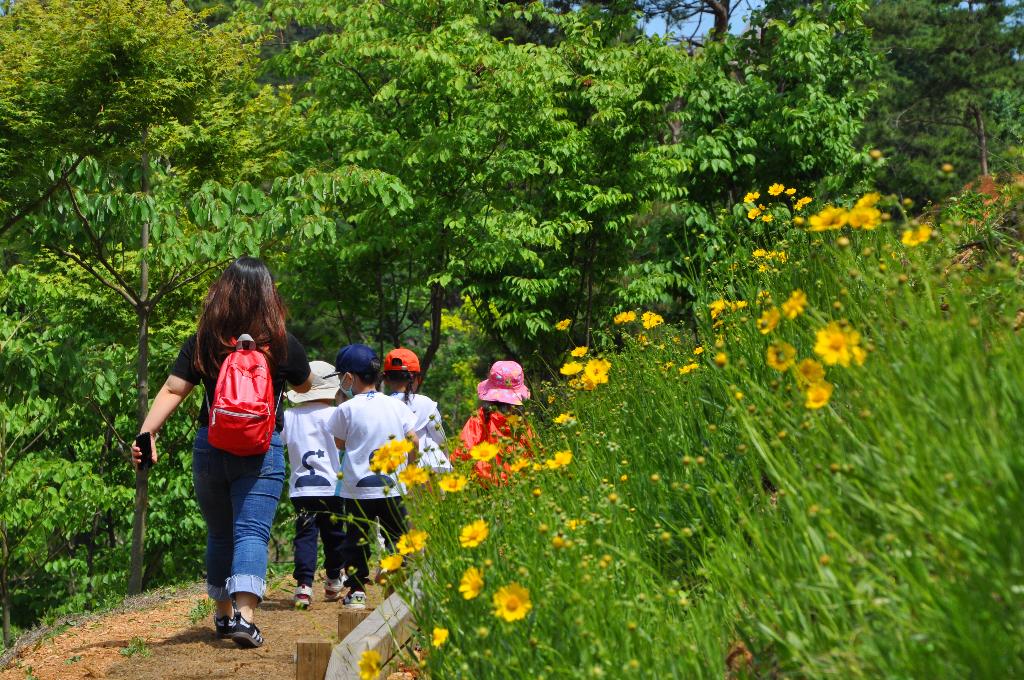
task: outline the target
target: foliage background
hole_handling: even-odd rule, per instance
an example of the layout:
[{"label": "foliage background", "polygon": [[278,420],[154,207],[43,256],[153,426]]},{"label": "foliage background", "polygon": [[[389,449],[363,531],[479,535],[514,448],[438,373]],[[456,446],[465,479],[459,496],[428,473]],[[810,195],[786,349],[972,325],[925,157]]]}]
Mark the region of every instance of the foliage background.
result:
[{"label": "foliage background", "polygon": [[[122,597],[128,581],[133,499],[148,485],[150,511],[139,581],[146,587],[202,577],[203,526],[192,499],[189,455],[198,395],[169,422],[161,440],[165,457],[150,479],[136,480],[125,463],[125,444],[136,431],[139,405],[161,380],[197,317],[204,289],[228,259],[247,252],[269,260],[291,309],[290,326],[315,357],[330,360],[341,344],[362,340],[383,350],[402,343],[433,359],[424,391],[440,400],[451,433],[474,407],[474,386],[493,359],[517,358],[535,381],[550,376],[567,344],[594,344],[614,311],[644,305],[695,333],[711,279],[739,253],[786,237],[782,223],[748,222],[736,205],[747,190],[777,182],[799,186],[819,201],[875,182],[921,202],[947,195],[970,178],[970,141],[916,126],[891,137],[887,121],[910,93],[942,95],[941,108],[984,102],[994,167],[1013,169],[1020,137],[1019,63],[1005,60],[1021,44],[1016,3],[982,3],[986,24],[971,34],[989,50],[973,76],[932,89],[927,61],[928,53],[971,49],[949,3],[919,3],[901,14],[893,3],[771,1],[750,12],[744,30],[675,41],[649,37],[638,31],[634,12],[708,13],[708,3],[509,3],[475,0],[334,3],[322,0],[147,5],[144,18],[124,0],[21,0],[0,15],[0,477],[0,575],[7,645],[17,631],[60,613],[104,606]],[[276,541],[286,546],[289,505],[282,505]],[[915,37],[902,52],[888,49],[905,27]],[[553,328],[564,317],[572,321],[568,338]],[[956,173],[936,175],[936,164],[950,160]]]}]

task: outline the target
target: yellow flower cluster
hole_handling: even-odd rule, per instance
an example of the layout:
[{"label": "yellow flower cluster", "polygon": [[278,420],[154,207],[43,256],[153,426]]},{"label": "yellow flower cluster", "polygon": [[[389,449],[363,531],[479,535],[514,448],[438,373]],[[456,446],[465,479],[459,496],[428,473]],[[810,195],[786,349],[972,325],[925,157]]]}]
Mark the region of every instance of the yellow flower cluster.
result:
[{"label": "yellow flower cluster", "polygon": [[413,465],[404,469],[398,476],[399,481],[409,487],[425,484],[429,481],[429,474],[428,470],[417,465]]},{"label": "yellow flower cluster", "polygon": [[649,330],[661,325],[664,323],[663,317],[655,313],[647,311],[642,314],[642,324],[644,328]]},{"label": "yellow flower cluster", "polygon": [[926,242],[930,239],[933,232],[931,225],[925,224],[913,229],[908,229],[904,230],[901,238],[901,242],[908,247],[914,247],[922,244]]},{"label": "yellow flower cluster", "polygon": [[408,454],[414,447],[408,439],[391,439],[375,451],[372,456],[369,466],[372,471],[384,474],[389,474],[408,461]]},{"label": "yellow flower cluster", "polygon": [[424,549],[426,545],[428,534],[422,530],[412,529],[401,536],[397,542],[396,547],[401,555],[409,555],[420,551]]},{"label": "yellow flower cluster", "polygon": [[635,321],[637,317],[636,312],[632,311],[625,311],[619,313],[614,316],[613,321],[614,325],[621,325]]},{"label": "yellow flower cluster", "polygon": [[585,366],[575,362],[571,362],[563,366],[560,372],[564,375],[579,375],[568,383],[576,389],[592,391],[599,385],[608,383],[608,374],[611,368],[611,363],[603,359],[590,359]]},{"label": "yellow flower cluster", "polygon": [[883,222],[883,214],[876,206],[882,196],[875,191],[864,195],[855,203],[854,207],[848,210],[842,207],[828,206],[808,219],[808,231],[817,232],[836,230],[846,226],[856,229],[873,230]]},{"label": "yellow flower cluster", "polygon": [[718,299],[709,304],[709,308],[712,319],[716,319],[724,312],[734,312],[746,308],[749,304],[745,301],[735,301],[731,302],[724,299]]},{"label": "yellow flower cluster", "polygon": [[569,465],[573,458],[572,452],[568,450],[563,450],[555,453],[553,457],[544,462],[545,467],[552,470],[561,468]]}]

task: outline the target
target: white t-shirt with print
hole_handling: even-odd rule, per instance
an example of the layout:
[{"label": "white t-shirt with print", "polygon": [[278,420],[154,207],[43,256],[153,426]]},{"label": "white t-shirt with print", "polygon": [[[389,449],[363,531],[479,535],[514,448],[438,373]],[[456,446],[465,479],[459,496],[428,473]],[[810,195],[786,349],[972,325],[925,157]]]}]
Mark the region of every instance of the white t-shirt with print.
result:
[{"label": "white t-shirt with print", "polygon": [[339,466],[339,453],[332,436],[326,429],[327,418],[336,410],[329,404],[309,402],[285,410],[282,437],[288,452],[291,471],[289,481],[289,497],[334,496]]},{"label": "white t-shirt with print", "polygon": [[372,454],[390,439],[405,437],[407,433],[416,432],[416,415],[404,404],[379,392],[370,392],[354,396],[336,408],[328,419],[326,428],[330,435],[345,442],[345,450],[342,456],[342,474],[340,494],[344,498],[363,499],[378,499],[402,495],[405,489],[397,481],[397,471],[389,476],[373,472],[369,468]]},{"label": "white t-shirt with print", "polygon": [[440,472],[449,472],[453,469],[445,451],[446,438],[437,402],[422,394],[415,394],[410,396],[406,405],[405,393],[395,392],[391,396],[409,407],[416,414],[416,431],[419,438],[420,450],[420,456],[419,465]]}]

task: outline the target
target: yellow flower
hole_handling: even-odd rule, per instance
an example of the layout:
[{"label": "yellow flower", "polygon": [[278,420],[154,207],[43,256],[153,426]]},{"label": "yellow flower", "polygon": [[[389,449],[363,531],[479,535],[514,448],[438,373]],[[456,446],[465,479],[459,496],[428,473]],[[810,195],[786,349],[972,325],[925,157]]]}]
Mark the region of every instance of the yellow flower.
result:
[{"label": "yellow flower", "polygon": [[756,206],[749,209],[747,213],[748,219],[753,220],[757,218],[762,213],[762,209]]},{"label": "yellow flower", "polygon": [[449,631],[445,628],[435,627],[432,632],[432,647],[439,648],[449,639]]},{"label": "yellow flower", "polygon": [[466,487],[468,480],[463,474],[453,474],[449,473],[442,477],[438,484],[443,491],[451,493],[462,491]]},{"label": "yellow flower", "polygon": [[701,346],[697,346],[693,351],[694,356],[702,354],[704,352],[704,348]]},{"label": "yellow flower", "polygon": [[818,409],[823,407],[828,404],[833,391],[833,385],[824,381],[812,384],[807,388],[806,395],[805,407],[809,409]]},{"label": "yellow flower", "polygon": [[588,348],[586,347],[576,347],[570,352],[571,356],[576,357],[582,357],[587,354]]},{"label": "yellow flower", "polygon": [[584,383],[589,384],[589,388],[586,384],[583,388],[592,390],[597,384],[604,384],[608,382],[608,373],[611,367],[611,362],[601,359],[591,359],[587,364],[584,370]]},{"label": "yellow flower", "polygon": [[519,459],[510,465],[510,470],[515,473],[519,472],[524,469],[530,465],[530,461],[526,459]]},{"label": "yellow flower", "polygon": [[782,311],[786,319],[792,320],[802,314],[807,304],[807,298],[805,293],[801,289],[797,289],[792,292],[787,301],[782,304]]},{"label": "yellow flower", "polygon": [[720,367],[725,367],[728,363],[728,355],[724,352],[718,352],[714,359],[715,364]]},{"label": "yellow flower", "polygon": [[508,622],[512,622],[524,619],[532,608],[529,592],[517,583],[511,583],[497,590],[493,597],[494,615]]},{"label": "yellow flower", "polygon": [[851,228],[857,229],[872,230],[879,226],[882,221],[882,213],[878,209],[871,207],[856,207],[849,212],[847,218],[848,223]]},{"label": "yellow flower", "polygon": [[460,580],[459,591],[465,600],[470,600],[476,598],[484,588],[483,574],[477,567],[469,567],[464,573]]},{"label": "yellow flower", "polygon": [[372,454],[369,467],[372,471],[386,474],[390,474],[408,460],[408,453],[412,450],[413,446],[411,442],[404,438],[390,440],[380,447]]},{"label": "yellow flower", "polygon": [[371,649],[367,649],[361,656],[358,664],[360,680],[377,680],[380,673],[382,660],[380,653]]},{"label": "yellow flower", "polygon": [[582,371],[584,367],[581,363],[574,361],[570,361],[561,367],[560,372],[563,375],[569,376],[577,374]]},{"label": "yellow flower", "polygon": [[565,331],[570,327],[571,323],[571,319],[563,319],[555,324],[555,328],[560,331]]},{"label": "yellow flower", "polygon": [[399,481],[409,487],[413,487],[422,484],[426,484],[429,480],[429,475],[428,470],[417,465],[406,467],[398,476]]},{"label": "yellow flower", "polygon": [[545,461],[545,466],[549,469],[557,469],[569,465],[572,460],[573,456],[572,452],[568,450],[557,451],[552,458]]},{"label": "yellow flower", "polygon": [[461,528],[459,539],[460,545],[464,548],[473,548],[479,546],[487,537],[489,533],[489,529],[486,521],[481,518]]},{"label": "yellow flower", "polygon": [[566,523],[567,529],[574,531],[585,523],[583,520],[575,519],[569,519]]},{"label": "yellow flower", "polygon": [[403,554],[395,554],[389,555],[381,559],[380,564],[381,569],[386,572],[391,572],[395,571],[401,567],[404,561]]},{"label": "yellow flower", "polygon": [[776,306],[764,311],[757,322],[757,326],[760,333],[766,335],[776,328],[781,318],[781,314]]},{"label": "yellow flower", "polygon": [[484,441],[474,446],[470,451],[470,457],[474,460],[487,462],[494,458],[499,452],[498,446],[492,443]]},{"label": "yellow flower", "polygon": [[424,550],[428,536],[427,532],[422,530],[412,529],[400,537],[397,543],[397,548],[402,555],[412,554]]},{"label": "yellow flower", "polygon": [[773,215],[769,213],[770,214],[764,214],[761,218],[762,222],[768,223],[772,222],[774,219]]},{"label": "yellow flower", "polygon": [[762,248],[757,248],[752,253],[753,258],[765,258],[769,256],[769,252]]},{"label": "yellow flower", "polygon": [[804,196],[797,200],[794,205],[794,211],[800,211],[813,200],[809,197]]},{"label": "yellow flower", "polygon": [[[818,331],[816,336],[815,353],[828,365],[840,365],[847,368],[852,360],[857,360],[854,356],[853,348],[858,346],[860,342],[860,334],[854,330],[834,322],[830,322],[825,328]],[[857,353],[860,358],[859,364],[863,363],[863,354]]]},{"label": "yellow flower", "polygon": [[614,316],[613,321],[614,325],[620,325],[631,322],[636,320],[636,313],[633,311],[625,311],[619,313]]},{"label": "yellow flower", "polygon": [[694,362],[692,362],[683,366],[678,369],[680,375],[685,375],[690,373],[698,369],[699,365]]},{"label": "yellow flower", "polygon": [[745,301],[741,300],[740,301],[732,302],[731,305],[731,311],[737,311],[746,308],[749,304]]},{"label": "yellow flower", "polygon": [[844,208],[828,206],[820,212],[810,217],[808,231],[817,232],[840,229],[847,224],[848,214]]},{"label": "yellow flower", "polygon": [[567,423],[575,419],[571,413],[562,413],[554,419],[554,423],[559,425]]},{"label": "yellow flower", "polygon": [[796,355],[796,349],[788,343],[780,341],[772,344],[767,349],[766,360],[768,365],[772,368],[778,371],[786,371],[794,364]]},{"label": "yellow flower", "polygon": [[759,192],[753,191],[755,192],[749,192],[745,195],[743,199],[744,203],[752,203],[758,200],[760,196]]},{"label": "yellow flower", "polygon": [[796,194],[796,188],[788,188],[785,190],[785,194],[790,197]]},{"label": "yellow flower", "polygon": [[825,374],[824,368],[820,363],[813,359],[807,358],[798,363],[796,367],[796,375],[798,383],[806,386],[820,382],[824,380]]},{"label": "yellow flower", "polygon": [[785,191],[785,185],[778,183],[774,183],[769,186],[768,191],[769,195],[773,196],[777,196],[781,194]]},{"label": "yellow flower", "polygon": [[728,306],[728,302],[722,298],[709,304],[709,308],[712,319],[716,319],[722,312],[726,310]]},{"label": "yellow flower", "polygon": [[873,192],[866,194],[855,203],[855,208],[874,208],[881,198],[881,194],[877,192]]},{"label": "yellow flower", "polygon": [[661,325],[664,323],[663,317],[658,314],[651,312],[644,312],[642,316],[642,323],[644,328],[649,330]]},{"label": "yellow flower", "polygon": [[928,241],[933,233],[932,226],[925,224],[915,229],[908,229],[903,232],[901,240],[903,244],[909,247],[914,247]]}]

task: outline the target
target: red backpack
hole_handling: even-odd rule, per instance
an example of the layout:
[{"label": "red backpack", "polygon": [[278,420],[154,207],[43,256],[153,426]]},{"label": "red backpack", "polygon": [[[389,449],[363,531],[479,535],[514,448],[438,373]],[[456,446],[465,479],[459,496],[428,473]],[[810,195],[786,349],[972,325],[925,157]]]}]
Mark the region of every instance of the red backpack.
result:
[{"label": "red backpack", "polygon": [[262,352],[257,349],[251,336],[244,334],[237,341],[236,350],[227,356],[221,366],[209,415],[208,441],[211,445],[238,456],[264,455],[269,449],[276,422],[275,405],[272,378],[266,358]]}]

